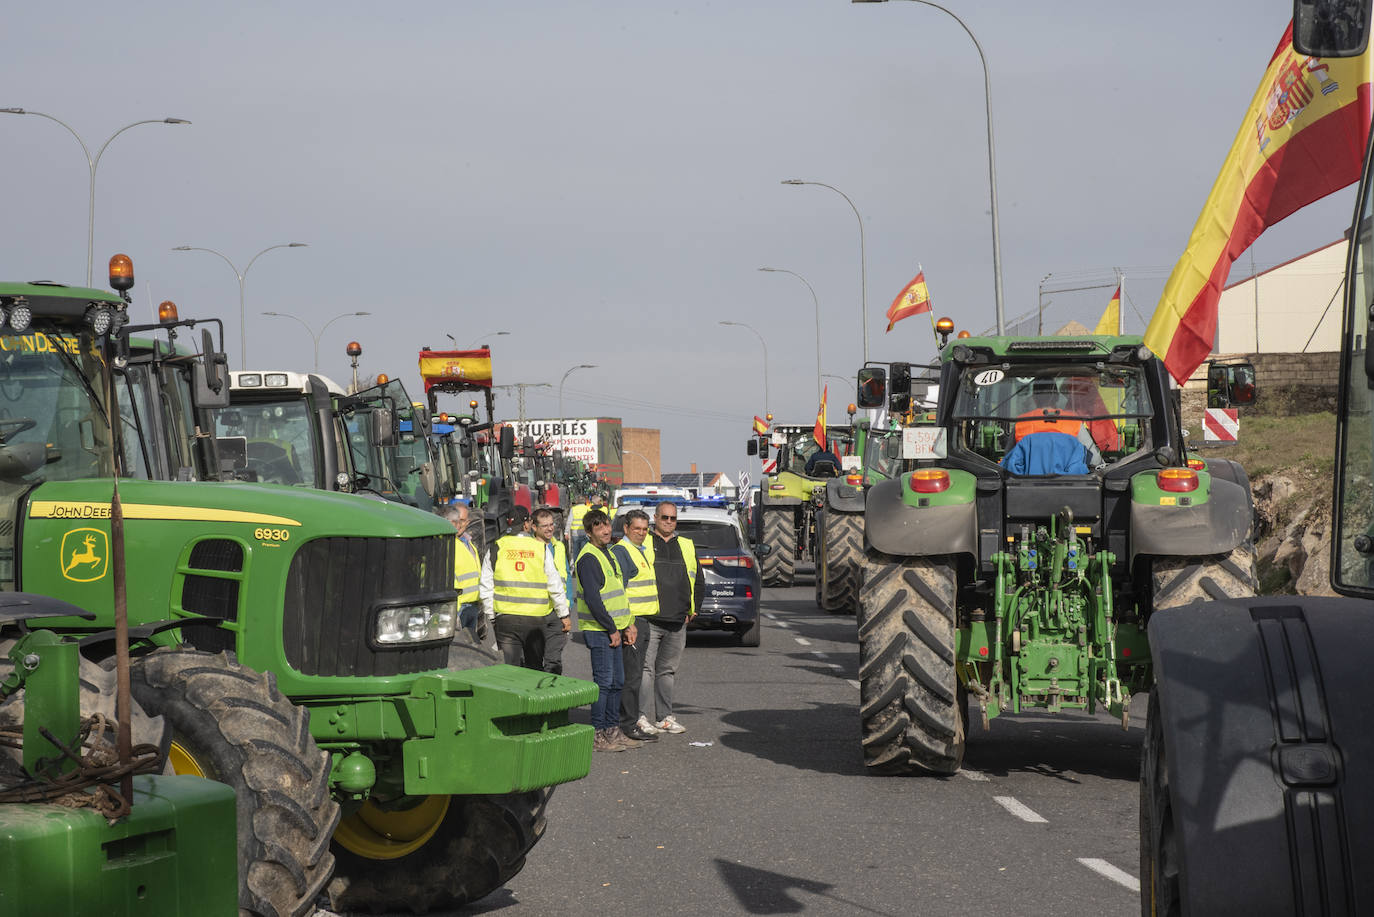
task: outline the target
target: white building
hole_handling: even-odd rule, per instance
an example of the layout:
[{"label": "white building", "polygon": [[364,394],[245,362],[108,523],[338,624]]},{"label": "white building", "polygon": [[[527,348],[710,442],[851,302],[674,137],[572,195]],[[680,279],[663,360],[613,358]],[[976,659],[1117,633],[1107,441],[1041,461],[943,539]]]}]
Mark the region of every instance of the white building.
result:
[{"label": "white building", "polygon": [[1218,307],[1218,330],[1215,354],[1309,353],[1339,351],[1343,306],[1344,274],[1348,243],[1343,239],[1223,288]]}]

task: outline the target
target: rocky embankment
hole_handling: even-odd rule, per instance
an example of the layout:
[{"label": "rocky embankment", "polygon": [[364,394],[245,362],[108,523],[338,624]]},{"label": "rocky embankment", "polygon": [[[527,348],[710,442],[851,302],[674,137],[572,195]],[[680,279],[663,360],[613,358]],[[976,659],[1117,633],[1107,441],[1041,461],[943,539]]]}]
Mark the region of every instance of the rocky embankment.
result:
[{"label": "rocky embankment", "polygon": [[1296,477],[1311,474],[1303,469],[1286,469],[1264,475],[1251,482],[1256,511],[1255,538],[1259,563],[1261,590],[1306,595],[1333,595],[1329,582],[1331,547],[1331,509],[1329,496],[1298,507],[1291,505],[1300,488]]}]

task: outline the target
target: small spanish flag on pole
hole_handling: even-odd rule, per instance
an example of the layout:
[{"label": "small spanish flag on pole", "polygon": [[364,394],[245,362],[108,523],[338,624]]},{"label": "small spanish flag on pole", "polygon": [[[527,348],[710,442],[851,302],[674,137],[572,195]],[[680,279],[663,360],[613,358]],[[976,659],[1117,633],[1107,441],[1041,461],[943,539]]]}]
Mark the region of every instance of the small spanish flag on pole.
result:
[{"label": "small spanish flag on pole", "polygon": [[1119,284],[1092,334],[1105,335],[1120,335],[1121,314],[1120,305],[1123,285]]},{"label": "small spanish flag on pole", "polygon": [[912,315],[932,312],[932,306],[922,267],[917,276],[899,293],[887,311],[888,324],[885,333],[890,332],[897,322]]},{"label": "small spanish flag on pole", "polygon": [[767,434],[769,430],[769,423],[764,419],[754,414],[753,423],[753,429],[754,433],[761,436]]},{"label": "small spanish flag on pole", "polygon": [[1161,358],[1176,381],[1185,382],[1211,351],[1217,327],[1217,303],[1233,262],[1268,228],[1305,206],[1358,180],[1371,121],[1371,52],[1347,59],[1322,59],[1304,56],[1293,49],[1291,21],[1274,53],[1182,254],[1171,274],[1143,340]]},{"label": "small spanish flag on pole", "polygon": [[826,406],[828,395],[828,383],[823,389],[823,391],[813,432],[813,437],[819,448],[823,450],[827,448],[826,425]]}]

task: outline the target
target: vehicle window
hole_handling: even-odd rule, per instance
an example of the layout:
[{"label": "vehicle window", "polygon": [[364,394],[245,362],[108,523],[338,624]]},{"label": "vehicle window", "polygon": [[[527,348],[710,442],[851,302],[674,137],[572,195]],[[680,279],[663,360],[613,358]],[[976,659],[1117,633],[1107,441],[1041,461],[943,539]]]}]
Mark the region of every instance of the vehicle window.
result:
[{"label": "vehicle window", "polygon": [[692,540],[697,547],[715,550],[740,550],[740,542],[736,529],[728,523],[703,520],[680,519],[678,526],[678,533]]},{"label": "vehicle window", "polygon": [[316,467],[314,449],[313,414],[303,400],[287,400],[278,402],[238,403],[214,413],[216,437],[222,440],[241,439],[244,444],[244,459],[247,469],[255,473],[259,482],[315,487]]}]

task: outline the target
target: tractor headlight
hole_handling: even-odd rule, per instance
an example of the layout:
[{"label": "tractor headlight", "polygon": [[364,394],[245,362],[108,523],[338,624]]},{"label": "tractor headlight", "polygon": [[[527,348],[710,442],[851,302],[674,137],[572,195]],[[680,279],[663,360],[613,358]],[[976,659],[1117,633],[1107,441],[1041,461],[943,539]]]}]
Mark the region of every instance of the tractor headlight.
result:
[{"label": "tractor headlight", "polygon": [[376,614],[373,638],[378,647],[405,646],[451,640],[454,635],[456,617],[456,600],[450,600],[398,606],[382,607]]}]

